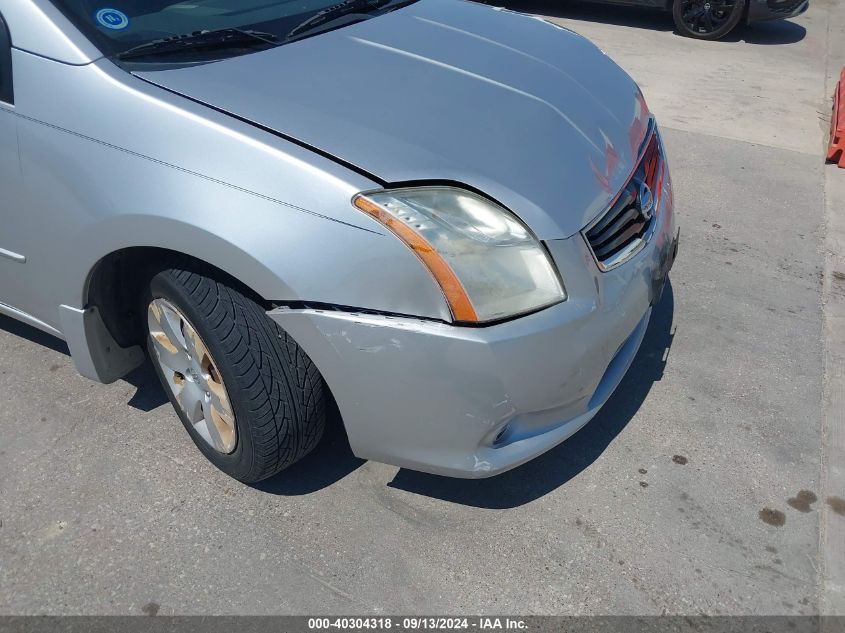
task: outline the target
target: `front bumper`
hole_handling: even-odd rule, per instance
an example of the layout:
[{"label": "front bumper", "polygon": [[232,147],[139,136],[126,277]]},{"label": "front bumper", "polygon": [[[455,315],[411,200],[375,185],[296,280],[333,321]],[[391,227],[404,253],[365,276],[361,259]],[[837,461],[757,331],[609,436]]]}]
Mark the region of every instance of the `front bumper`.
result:
[{"label": "front bumper", "polygon": [[609,398],[633,360],[648,325],[652,304],[658,299],[664,278],[674,260],[678,238],[670,195],[663,197],[654,235],[644,249],[625,264],[609,272],[600,272],[581,234],[547,244],[562,273],[569,297],[565,302],[524,317],[489,327],[458,327],[439,322],[327,310],[278,308],[268,315],[295,338],[319,368],[337,401],[353,452],[360,457],[439,474],[468,478],[486,477],[511,469],[554,447],[586,424]]},{"label": "front bumper", "polygon": [[809,0],[750,0],[748,8],[747,21],[749,23],[760,21],[780,19],[787,19],[798,16],[806,11],[809,6]]}]

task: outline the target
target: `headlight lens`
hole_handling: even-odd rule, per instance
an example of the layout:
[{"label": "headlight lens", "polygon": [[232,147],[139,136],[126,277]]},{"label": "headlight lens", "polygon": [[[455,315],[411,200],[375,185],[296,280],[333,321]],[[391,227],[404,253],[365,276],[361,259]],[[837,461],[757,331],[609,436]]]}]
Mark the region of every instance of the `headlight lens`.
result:
[{"label": "headlight lens", "polygon": [[372,216],[404,241],[429,269],[443,291],[455,320],[465,322],[486,322],[513,316],[563,301],[566,295],[556,270],[545,249],[522,222],[506,209],[474,193],[451,187],[421,187],[372,192],[358,195],[352,200],[356,207]]}]

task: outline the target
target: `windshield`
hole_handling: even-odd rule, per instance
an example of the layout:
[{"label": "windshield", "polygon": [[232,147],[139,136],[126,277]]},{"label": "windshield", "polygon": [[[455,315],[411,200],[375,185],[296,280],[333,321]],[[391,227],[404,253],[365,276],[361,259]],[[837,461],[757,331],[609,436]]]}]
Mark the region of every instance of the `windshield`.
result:
[{"label": "windshield", "polygon": [[[114,56],[148,43],[167,38],[206,31],[233,29],[271,34],[282,40],[293,29],[321,11],[338,4],[337,0],[101,0],[51,0],[65,15],[108,56]],[[256,49],[231,47],[207,53],[209,57],[217,58],[250,52]],[[196,59],[196,51],[191,51],[191,60]]]}]

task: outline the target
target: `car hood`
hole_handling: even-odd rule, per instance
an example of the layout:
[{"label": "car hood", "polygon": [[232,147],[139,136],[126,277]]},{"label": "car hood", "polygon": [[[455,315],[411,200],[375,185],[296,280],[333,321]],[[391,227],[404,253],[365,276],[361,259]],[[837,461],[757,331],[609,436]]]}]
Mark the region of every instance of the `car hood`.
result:
[{"label": "car hood", "polygon": [[390,184],[439,181],[464,184],[492,197],[521,217],[541,239],[565,238],[577,232],[606,208],[631,172],[648,124],[648,112],[637,85],[610,59],[583,37],[541,19],[478,4],[449,0],[421,0],[415,4],[369,20],[272,49],[200,66],[133,73],[145,80],[287,136],[351,164]]}]

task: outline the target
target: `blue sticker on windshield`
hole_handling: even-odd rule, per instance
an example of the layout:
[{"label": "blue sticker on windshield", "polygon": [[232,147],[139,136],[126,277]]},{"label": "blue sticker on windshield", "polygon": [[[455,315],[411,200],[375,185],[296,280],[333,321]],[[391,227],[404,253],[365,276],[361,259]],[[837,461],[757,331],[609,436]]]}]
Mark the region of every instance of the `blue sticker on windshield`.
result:
[{"label": "blue sticker on windshield", "polygon": [[128,16],[119,10],[111,8],[104,8],[99,10],[98,10],[95,16],[99,25],[112,30],[122,30],[127,28],[130,22]]}]

